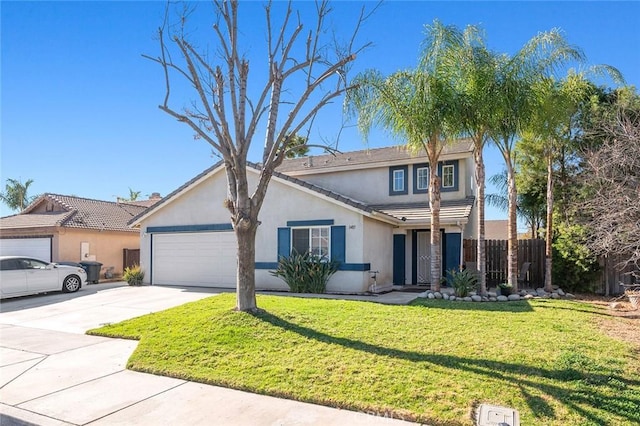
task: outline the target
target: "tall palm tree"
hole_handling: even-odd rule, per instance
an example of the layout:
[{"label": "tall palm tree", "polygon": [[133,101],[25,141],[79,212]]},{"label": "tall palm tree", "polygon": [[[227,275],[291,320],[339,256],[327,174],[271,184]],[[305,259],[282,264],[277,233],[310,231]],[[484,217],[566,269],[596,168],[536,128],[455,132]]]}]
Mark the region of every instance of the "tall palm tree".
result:
[{"label": "tall palm tree", "polygon": [[407,147],[414,152],[425,151],[429,164],[430,246],[431,257],[430,270],[431,289],[439,292],[442,275],[442,262],[440,224],[440,188],[441,182],[437,165],[444,146],[458,136],[458,105],[452,84],[444,66],[446,53],[454,46],[461,43],[461,31],[455,27],[442,25],[438,20],[431,25],[426,26],[426,36],[424,46],[424,53],[419,65],[415,70],[397,72],[385,78],[377,71],[367,71],[357,76],[354,82],[356,88],[349,93],[347,100],[348,105],[352,111],[358,114],[358,126],[366,138],[370,130],[375,125],[384,128],[394,136],[405,139]]},{"label": "tall palm tree", "polygon": [[496,63],[496,56],[486,48],[483,31],[479,27],[470,25],[465,28],[459,44],[451,44],[445,55],[446,76],[452,77],[459,107],[457,110],[459,114],[458,121],[461,127],[462,134],[472,140],[474,145],[474,172],[476,183],[476,222],[478,231],[477,262],[479,273],[478,285],[482,296],[487,295],[485,240],[485,185],[486,175],[483,154],[483,150],[489,139],[489,130],[492,123],[493,105],[495,97],[494,78]]},{"label": "tall palm tree", "polygon": [[498,58],[494,84],[495,91],[494,116],[494,121],[489,132],[493,141],[503,157],[507,172],[508,202],[508,219],[509,237],[507,263],[508,261],[508,281],[514,291],[518,290],[517,220],[516,214],[517,200],[515,159],[514,152],[515,142],[530,122],[536,110],[539,106],[535,86],[542,80],[549,77],[562,65],[571,60],[582,60],[583,55],[577,48],[570,46],[559,30],[554,30],[538,34],[529,41],[513,56],[505,54]]},{"label": "tall palm tree", "polygon": [[27,180],[24,184],[18,179],[14,179],[8,178],[5,187],[5,191],[0,193],[0,200],[6,204],[11,210],[23,211],[37,196],[28,196],[28,191],[29,187],[34,181],[31,179]]}]

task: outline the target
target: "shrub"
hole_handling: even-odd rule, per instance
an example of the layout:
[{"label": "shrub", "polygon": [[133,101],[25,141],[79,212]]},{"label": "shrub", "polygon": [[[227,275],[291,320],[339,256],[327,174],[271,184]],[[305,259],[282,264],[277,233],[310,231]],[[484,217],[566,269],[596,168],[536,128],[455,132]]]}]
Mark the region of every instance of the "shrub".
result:
[{"label": "shrub", "polygon": [[324,293],[329,279],[338,269],[338,263],[314,256],[308,253],[300,254],[294,251],[290,257],[281,257],[278,263],[278,267],[276,271],[270,271],[271,274],[280,278],[288,285],[291,292],[302,293]]},{"label": "shrub", "polygon": [[144,276],[144,272],[139,265],[133,265],[135,266],[125,268],[123,278],[130,286],[138,286],[142,284]]},{"label": "shrub", "polygon": [[464,297],[468,296],[471,291],[476,290],[477,282],[478,279],[475,273],[469,270],[464,270],[458,271],[454,270],[450,270],[448,273],[450,277],[450,282],[452,286],[457,297]]},{"label": "shrub", "polygon": [[599,270],[599,266],[595,257],[585,244],[586,240],[586,230],[583,226],[577,225],[567,225],[559,222],[553,242],[553,283],[556,284],[566,291],[579,292],[593,292],[595,280]]},{"label": "shrub", "polygon": [[513,292],[513,288],[512,285],[507,282],[497,284],[500,291],[500,294],[504,295],[508,295],[512,293]]}]

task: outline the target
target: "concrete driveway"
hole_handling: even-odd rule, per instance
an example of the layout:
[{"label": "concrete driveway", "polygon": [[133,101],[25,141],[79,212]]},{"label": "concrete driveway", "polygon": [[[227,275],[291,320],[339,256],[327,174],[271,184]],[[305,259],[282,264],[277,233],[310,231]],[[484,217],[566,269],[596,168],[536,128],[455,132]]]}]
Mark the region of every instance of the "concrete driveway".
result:
[{"label": "concrete driveway", "polygon": [[11,425],[280,425],[406,425],[410,423],[378,416],[330,408],[126,370],[126,362],[137,346],[136,341],[88,336],[83,333],[88,329],[157,311],[218,294],[216,289],[165,287],[129,287],[123,283],[91,285],[77,293],[40,295],[2,301],[0,307],[0,425]]}]

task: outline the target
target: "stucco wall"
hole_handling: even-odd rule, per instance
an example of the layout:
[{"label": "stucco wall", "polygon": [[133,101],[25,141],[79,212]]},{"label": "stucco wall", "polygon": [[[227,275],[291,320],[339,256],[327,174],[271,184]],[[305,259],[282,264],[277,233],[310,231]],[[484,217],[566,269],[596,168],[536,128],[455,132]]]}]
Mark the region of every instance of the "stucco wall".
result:
[{"label": "stucco wall", "polygon": [[[350,197],[366,203],[376,204],[418,202],[425,202],[429,199],[426,193],[413,194],[413,169],[414,165],[408,165],[408,195],[389,195],[389,167],[385,166],[368,169],[358,169],[328,173],[305,174],[299,178],[322,187]],[[454,200],[464,198],[468,195],[472,195],[472,191],[469,187],[474,170],[468,165],[474,161],[470,158],[463,158],[458,161],[458,191],[442,191],[442,200]]]},{"label": "stucco wall", "polygon": [[[296,185],[281,182],[275,179],[270,184],[259,218],[261,222],[256,235],[256,262],[276,263],[278,254],[277,241],[278,228],[287,226],[288,221],[332,220],[335,226],[345,226],[346,263],[368,263],[372,261],[365,257],[364,222],[362,214],[349,208],[342,207],[334,202],[310,193]],[[218,172],[156,211],[140,224],[141,256],[141,264],[145,270],[151,266],[150,255],[151,237],[147,231],[147,227],[203,224],[217,224],[230,223],[230,214],[223,206],[222,202],[226,195],[226,178],[224,172]],[[357,271],[340,271],[331,278],[327,291],[358,292],[365,291],[369,281],[369,272]],[[287,290],[286,285],[278,278],[271,276],[267,270],[256,270],[256,284],[258,288],[265,289]],[[250,171],[250,187],[256,184],[257,176]],[[380,227],[371,227],[373,233],[381,233]],[[374,238],[376,244],[383,237],[379,236]],[[385,227],[392,229],[390,225],[380,225]],[[392,237],[390,229],[386,234]],[[144,277],[148,281],[150,273]]]},{"label": "stucco wall", "polygon": [[[383,223],[365,217],[364,224],[364,247],[365,257],[370,264],[373,271],[379,271],[377,275],[377,286],[392,284],[393,278],[393,228]],[[369,284],[374,282],[367,277]]]},{"label": "stucco wall", "polygon": [[123,270],[123,249],[135,249],[139,248],[140,241],[138,233],[132,232],[102,231],[66,228],[62,228],[58,236],[58,252],[53,261],[70,261],[79,262],[93,258],[81,258],[81,243],[89,243],[89,256],[95,256],[95,261],[102,263],[101,278],[108,267],[114,267],[114,274],[122,274]]}]

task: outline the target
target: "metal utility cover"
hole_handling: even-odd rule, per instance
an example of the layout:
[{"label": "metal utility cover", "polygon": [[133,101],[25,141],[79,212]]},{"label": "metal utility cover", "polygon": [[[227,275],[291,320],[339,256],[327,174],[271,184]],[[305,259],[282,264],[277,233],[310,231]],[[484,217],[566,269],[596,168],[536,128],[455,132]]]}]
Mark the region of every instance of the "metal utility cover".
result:
[{"label": "metal utility cover", "polygon": [[520,424],[518,411],[512,408],[485,404],[481,404],[478,409],[477,414],[477,426],[519,426]]}]

